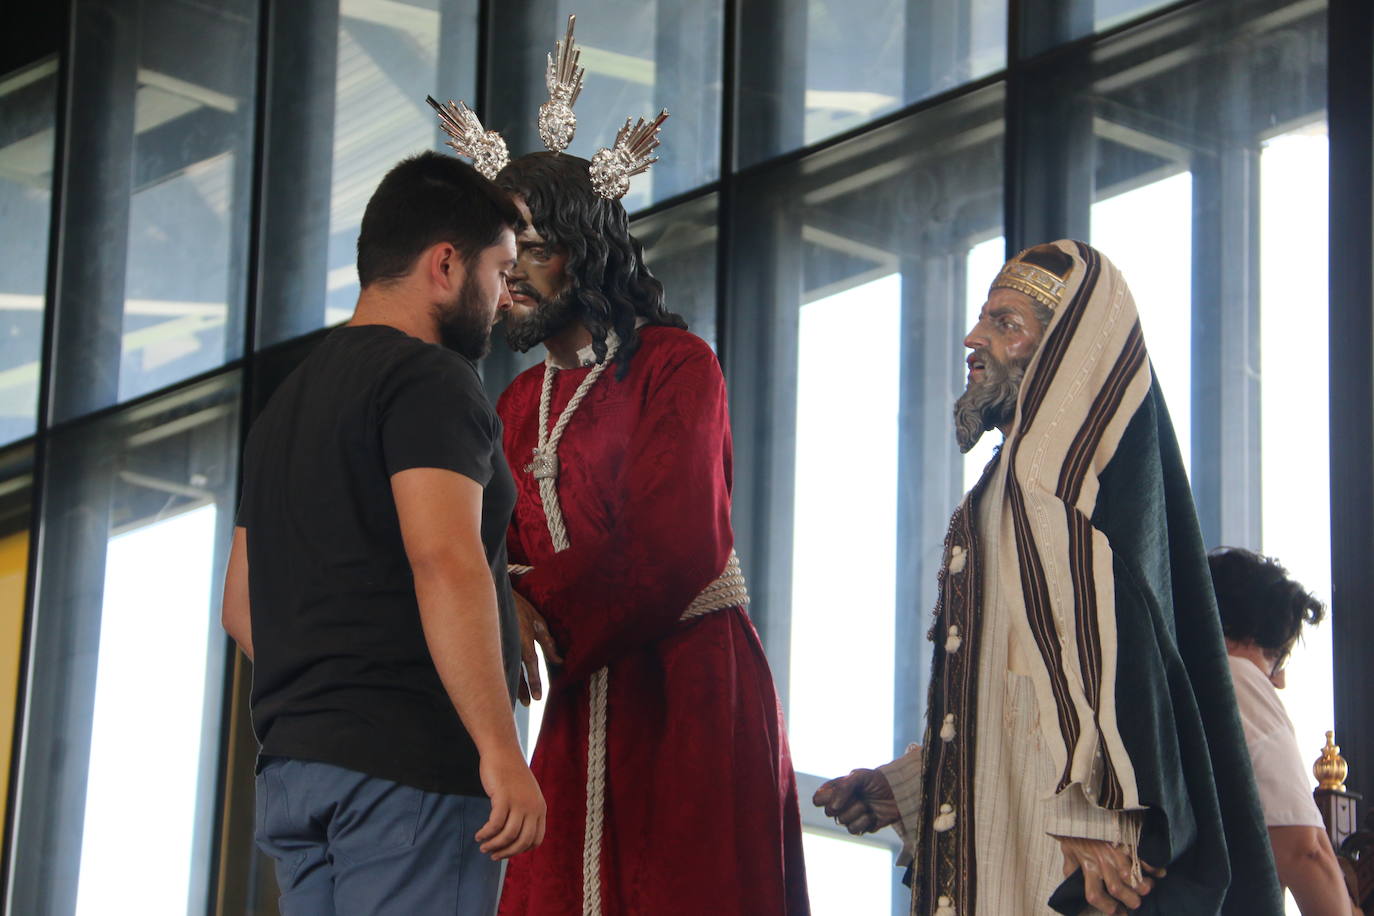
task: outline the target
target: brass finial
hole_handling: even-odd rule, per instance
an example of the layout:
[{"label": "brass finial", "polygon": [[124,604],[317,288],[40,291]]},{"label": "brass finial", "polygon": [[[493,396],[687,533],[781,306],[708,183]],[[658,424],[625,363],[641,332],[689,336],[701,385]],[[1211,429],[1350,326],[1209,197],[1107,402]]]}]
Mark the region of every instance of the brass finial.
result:
[{"label": "brass finial", "polygon": [[1319,784],[1318,788],[1324,790],[1345,791],[1344,783],[1348,772],[1347,762],[1339,755],[1340,748],[1333,743],[1334,731],[1326,731],[1326,744],[1322,750],[1321,757],[1313,764],[1313,772]]}]

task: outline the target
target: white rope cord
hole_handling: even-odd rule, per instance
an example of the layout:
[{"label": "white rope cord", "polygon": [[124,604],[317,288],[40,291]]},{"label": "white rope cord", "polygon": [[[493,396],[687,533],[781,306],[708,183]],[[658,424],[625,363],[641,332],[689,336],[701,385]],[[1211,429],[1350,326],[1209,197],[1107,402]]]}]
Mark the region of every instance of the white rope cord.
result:
[{"label": "white rope cord", "polygon": [[[576,411],[592,387],[609,365],[618,348],[619,339],[612,335],[607,338],[607,356],[586,375],[550,430],[549,426],[554,379],[559,368],[550,361],[546,362],[540,400],[538,442],[529,470],[537,480],[554,552],[563,552],[570,545],[557,491],[559,468],[557,450],[566,429]],[[584,831],[583,916],[601,916],[600,858],[605,810],[607,691],[608,671],[603,668],[593,674],[589,682],[589,726],[586,797],[587,807]],[[512,573],[519,575],[528,572],[530,567],[512,567]]]},{"label": "white rope cord", "polygon": [[601,891],[600,868],[605,807],[605,788],[607,772],[606,748],[608,685],[608,669],[604,667],[594,673],[589,680],[589,724],[586,792],[586,814],[584,827],[583,916],[601,916]]},{"label": "white rope cord", "polygon": [[[583,916],[602,916],[600,864],[603,837],[607,767],[607,735],[608,669],[604,667],[594,673],[589,680],[589,723],[583,861]],[[561,552],[570,546],[557,492],[559,468],[557,448],[573,415],[618,350],[618,338],[609,337],[607,357],[588,373],[553,426],[549,428],[554,376],[558,368],[551,363],[547,363],[541,392],[538,443],[532,464],[527,468],[537,478],[554,551]],[[732,549],[725,571],[697,597],[681,617],[683,621],[728,608],[745,606],[750,602],[737,554]],[[511,564],[508,569],[512,575],[525,575],[533,569],[529,565]]]},{"label": "white rope cord", "polygon": [[608,350],[605,359],[594,367],[582,381],[550,430],[549,425],[554,380],[558,367],[551,362],[546,363],[540,401],[538,445],[534,451],[534,459],[529,468],[538,482],[551,538],[555,552],[566,550],[569,544],[566,528],[557,494],[557,480],[559,473],[557,450],[566,429],[576,411],[592,387],[608,367],[618,348],[619,340],[613,336],[607,339]]}]

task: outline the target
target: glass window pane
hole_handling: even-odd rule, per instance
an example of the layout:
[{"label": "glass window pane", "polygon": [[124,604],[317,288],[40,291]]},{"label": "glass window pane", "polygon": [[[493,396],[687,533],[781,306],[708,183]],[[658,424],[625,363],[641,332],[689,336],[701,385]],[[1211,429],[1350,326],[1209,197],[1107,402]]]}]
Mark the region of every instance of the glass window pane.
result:
[{"label": "glass window pane", "polygon": [[739,65],[740,93],[737,158],[741,167],[844,132],[904,106],[971,81],[1004,67],[1007,5],[1003,0],[974,0],[958,4],[919,4],[898,0],[821,0],[804,4],[767,0],[741,6],[743,49]]},{"label": "glass window pane", "polygon": [[58,60],[54,57],[9,74],[0,75],[0,249],[6,253],[0,260],[0,445],[28,436],[35,431],[43,318],[45,312]]},{"label": "glass window pane", "polygon": [[576,34],[586,72],[583,92],[576,103],[577,131],[568,153],[590,159],[599,148],[611,146],[625,119],[650,118],[665,107],[672,115],[663,128],[660,159],[647,174],[636,176],[623,202],[630,212],[712,182],[719,176],[720,142],[722,0],[533,0],[492,6],[492,30],[495,38],[492,73],[493,110],[488,125],[502,132],[514,157],[543,149],[536,130],[537,109],[547,98],[544,63],[556,40],[564,36],[567,15],[577,14]]},{"label": "glass window pane", "polygon": [[77,0],[73,13],[72,96],[80,101],[67,128],[69,150],[98,150],[100,156],[74,155],[64,164],[62,261],[54,388],[54,420],[63,420],[153,391],[225,364],[241,354],[250,201],[257,2],[239,0],[208,6],[153,0],[138,4]]},{"label": "glass window pane", "polygon": [[887,847],[807,830],[803,836],[811,910],[814,916],[890,916],[894,911],[892,900],[892,876],[894,872],[894,857]]},{"label": "glass window pane", "polygon": [[[1326,123],[1318,122],[1279,134],[1265,143],[1260,154],[1260,240],[1261,244],[1260,345],[1262,454],[1262,551],[1279,559],[1304,586],[1330,607],[1331,593],[1327,270],[1328,251]],[[1332,624],[1329,618],[1316,628],[1304,627],[1304,636],[1287,664],[1287,688],[1279,693],[1294,724],[1303,758],[1315,760],[1324,744],[1324,732],[1334,727]]]},{"label": "glass window pane", "polygon": [[[725,362],[731,389],[736,446],[735,529],[740,553],[751,577],[752,610],[785,697],[794,762],[799,771],[825,777],[885,762],[921,734],[925,684],[925,612],[933,604],[942,535],[963,489],[963,471],[949,414],[964,377],[962,346],[971,284],[984,291],[991,278],[968,278],[969,253],[1002,230],[1002,95],[994,87],[758,177],[742,188],[731,236],[737,243]],[[850,666],[836,646],[839,632],[862,632],[867,645],[901,647]],[[857,546],[860,566],[841,560]]]},{"label": "glass window pane", "polygon": [[364,208],[383,175],[402,158],[429,149],[443,149],[436,118],[424,97],[472,97],[476,79],[477,0],[300,0],[274,10],[264,229],[262,299],[258,319],[258,345],[271,345],[347,319],[351,315],[359,289],[356,268],[356,241]]},{"label": "glass window pane", "polygon": [[701,337],[714,348],[717,343],[716,323],[717,305],[717,197],[713,194],[634,221],[631,232],[644,244],[646,264],[665,287],[665,306],[686,320],[691,331]]},{"label": "glass window pane", "polygon": [[[239,378],[231,373],[89,425],[70,427],[52,435],[47,460],[42,548],[24,722],[23,769],[18,793],[11,912],[108,913],[110,900],[137,900],[140,914],[203,913],[208,896],[217,794],[226,639],[218,625],[218,595],[232,530],[239,435]],[[157,849],[156,881],[149,881],[149,853]]]},{"label": "glass window pane", "polygon": [[1021,54],[1032,55],[1095,32],[1105,31],[1169,5],[1175,0],[1023,0]]}]

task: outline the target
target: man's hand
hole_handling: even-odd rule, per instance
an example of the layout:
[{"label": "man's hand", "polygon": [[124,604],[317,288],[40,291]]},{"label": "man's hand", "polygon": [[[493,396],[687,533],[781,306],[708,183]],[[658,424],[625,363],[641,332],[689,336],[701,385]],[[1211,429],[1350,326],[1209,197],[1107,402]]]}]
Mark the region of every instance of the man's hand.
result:
[{"label": "man's hand", "polygon": [[820,786],[813,796],[813,804],[824,807],[825,813],[847,828],[853,836],[876,831],[897,821],[900,817],[889,782],[879,771],[871,769],[856,769],[846,776],[830,780]]},{"label": "man's hand", "polygon": [[561,664],[562,660],[544,618],[534,608],[526,598],[517,592],[512,592],[519,622],[523,674],[519,688],[519,701],[528,708],[532,700],[542,699],[543,689],[535,647],[536,642],[543,650],[546,662],[550,666]]},{"label": "man's hand", "polygon": [[497,757],[482,756],[480,763],[480,775],[483,787],[491,799],[492,808],[489,820],[475,835],[481,851],[498,862],[538,846],[544,838],[546,809],[545,802],[536,780],[520,754]]},{"label": "man's hand", "polygon": [[[1144,896],[1152,890],[1154,881],[1144,875],[1137,884],[1132,881],[1130,856],[1125,849],[1105,841],[1076,838],[1057,837],[1064,857],[1063,873],[1066,878],[1078,870],[1082,871],[1087,902],[1100,911],[1111,916],[1124,916],[1130,910],[1138,909]],[[1142,871],[1158,878],[1164,877],[1165,871],[1141,862]]]}]

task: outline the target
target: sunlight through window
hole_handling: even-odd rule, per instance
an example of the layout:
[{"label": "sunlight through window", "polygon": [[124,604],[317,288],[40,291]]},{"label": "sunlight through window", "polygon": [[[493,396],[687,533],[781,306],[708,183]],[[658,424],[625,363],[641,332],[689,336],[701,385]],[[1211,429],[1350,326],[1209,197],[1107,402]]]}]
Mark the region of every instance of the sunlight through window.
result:
[{"label": "sunlight through window", "polygon": [[806,831],[803,836],[804,854],[808,864],[807,876],[812,916],[890,916],[893,910],[891,884],[894,865],[892,853],[880,846]]},{"label": "sunlight through window", "polygon": [[[1327,222],[1327,136],[1324,122],[1271,139],[1261,151],[1261,329],[1262,551],[1279,559],[1293,576],[1329,606],[1331,595],[1328,379]],[[1295,727],[1303,758],[1315,760],[1334,719],[1331,625],[1329,618],[1315,629],[1307,627],[1287,666],[1287,688],[1279,693]]]},{"label": "sunlight through window", "polygon": [[[894,619],[898,417],[901,350],[900,329],[901,277],[895,273],[802,306],[799,333],[789,729],[796,769],[820,775],[844,774],[857,765],[891,760],[893,740]],[[866,652],[861,665],[836,655],[840,634],[862,634],[862,644],[883,650]],[[840,344],[855,327],[863,327],[869,343],[863,361],[847,362]],[[850,565],[855,537],[867,545],[859,569]]]},{"label": "sunlight through window", "polygon": [[[77,904],[78,916],[110,913],[112,901],[138,901],[138,912],[147,916],[179,916],[188,910],[203,734],[217,512],[215,505],[206,506],[111,537],[108,544]],[[157,862],[155,880],[147,870],[153,859]]]},{"label": "sunlight through window", "polygon": [[1185,472],[1191,468],[1192,321],[1192,173],[1183,172],[1095,202],[1091,210],[1092,244],[1121,270],[1134,297],[1151,363],[1161,386],[1181,451]]}]

